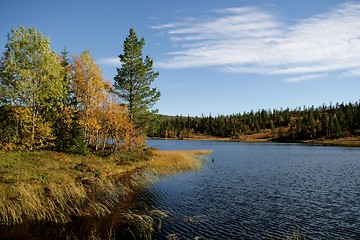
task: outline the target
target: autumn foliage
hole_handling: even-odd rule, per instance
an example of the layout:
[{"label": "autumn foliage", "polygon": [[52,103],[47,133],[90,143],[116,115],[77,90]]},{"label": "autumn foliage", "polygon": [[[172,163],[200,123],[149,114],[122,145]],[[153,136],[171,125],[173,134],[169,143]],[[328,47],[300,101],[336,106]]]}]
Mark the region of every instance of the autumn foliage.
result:
[{"label": "autumn foliage", "polygon": [[30,150],[48,148],[54,148],[60,151],[83,154],[91,150],[97,151],[106,149],[112,153],[122,149],[130,149],[141,146],[143,142],[130,119],[127,106],[121,104],[113,93],[111,83],[104,81],[100,67],[96,64],[88,49],[78,56],[72,55],[71,61],[67,59],[67,54],[64,50],[62,57],[50,51],[50,41],[34,28],[28,29],[21,27],[9,34],[6,50],[0,61],[0,150]]},{"label": "autumn foliage", "polygon": [[111,93],[111,84],[103,80],[101,73],[101,69],[95,64],[94,60],[90,55],[89,51],[85,51],[79,56],[72,56],[73,60],[71,66],[72,87],[77,108],[79,112],[79,123],[82,127],[84,131],[84,139],[87,144],[93,146],[98,151],[101,147],[103,151],[107,145],[112,145],[112,152],[115,152],[121,146],[128,149],[136,146],[132,142],[140,143],[134,126],[130,120],[128,111],[126,105],[120,105],[115,95]]}]

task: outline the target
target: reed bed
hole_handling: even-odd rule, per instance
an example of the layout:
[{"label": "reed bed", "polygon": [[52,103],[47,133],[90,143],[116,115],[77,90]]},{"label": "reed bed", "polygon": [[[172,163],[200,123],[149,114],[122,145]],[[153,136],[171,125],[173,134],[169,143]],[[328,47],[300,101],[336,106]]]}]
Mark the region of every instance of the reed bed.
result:
[{"label": "reed bed", "polygon": [[0,225],[13,225],[25,222],[38,221],[46,221],[58,223],[63,223],[71,221],[71,216],[77,216],[92,215],[103,216],[109,212],[109,208],[115,204],[124,193],[125,188],[117,183],[115,177],[119,176],[130,169],[129,165],[120,167],[111,159],[92,156],[83,157],[81,156],[71,156],[64,154],[47,151],[43,152],[32,152],[24,153],[16,152],[0,154]]},{"label": "reed bed", "polygon": [[165,151],[161,151],[155,150],[153,159],[149,161],[148,168],[149,170],[154,172],[160,175],[167,175],[175,173],[184,171],[197,170],[201,168],[202,162],[207,159],[203,156],[211,153],[211,150],[187,150]]},{"label": "reed bed", "polygon": [[[160,176],[180,172],[200,169],[203,161],[207,158],[200,156],[212,153],[208,150],[182,151],[161,151],[152,149],[136,155],[134,161],[129,161],[131,155],[100,157],[92,155],[88,156],[74,156],[50,151],[30,152],[16,152],[0,153],[0,226],[13,226],[18,224],[35,222],[67,223],[73,221],[75,217],[110,217],[114,206],[119,206],[119,202],[126,199],[131,199],[132,193],[146,184],[150,181],[154,181]],[[119,209],[115,207],[117,215],[127,228],[130,235],[146,239],[150,239],[157,223],[161,225],[161,218],[166,217],[164,212],[157,210],[134,211],[129,208]],[[96,230],[87,236],[95,239],[102,234]],[[110,229],[109,236],[115,233],[115,229]]]}]

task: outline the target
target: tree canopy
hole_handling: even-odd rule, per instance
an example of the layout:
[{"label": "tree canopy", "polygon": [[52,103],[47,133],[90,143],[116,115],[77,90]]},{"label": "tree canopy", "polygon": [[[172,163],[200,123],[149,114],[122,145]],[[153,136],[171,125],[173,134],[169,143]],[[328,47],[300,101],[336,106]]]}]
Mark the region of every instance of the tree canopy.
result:
[{"label": "tree canopy", "polygon": [[69,60],[65,49],[59,57],[55,52],[50,50],[50,41],[34,28],[19,27],[12,30],[8,37],[5,51],[0,60],[0,150],[29,150],[49,148],[64,152],[86,154],[89,148],[96,150],[109,150],[113,153],[121,149],[131,149],[142,146],[143,141],[130,118],[130,113],[126,106],[120,104],[118,99],[113,92],[111,84],[103,79],[100,67],[96,64],[88,49],[78,56],[74,55]]},{"label": "tree canopy", "polygon": [[66,92],[66,87],[63,81],[64,70],[55,52],[50,50],[50,41],[34,28],[27,29],[23,27],[14,28],[8,36],[5,52],[1,59],[0,84],[2,95],[1,94],[0,104],[7,107],[7,111],[11,111],[15,118],[19,118],[18,140],[31,149],[44,146],[51,143],[53,138],[51,127],[50,115],[60,107]]},{"label": "tree canopy", "polygon": [[246,135],[261,133],[271,133],[267,136],[274,140],[281,141],[286,141],[309,140],[324,138],[336,138],[360,135],[360,102],[350,103],[346,104],[345,103],[328,106],[324,105],[317,108],[313,107],[307,107],[299,108],[292,110],[288,109],[275,110],[261,110],[228,115],[192,117],[174,116],[163,116],[162,121],[152,136],[156,137],[171,138],[175,138],[190,137],[195,134],[204,134],[219,137],[223,137],[237,139],[241,139]]},{"label": "tree canopy", "polygon": [[153,70],[153,61],[148,55],[143,59],[142,49],[145,44],[144,38],[138,39],[135,30],[131,28],[128,35],[123,44],[123,53],[118,56],[122,67],[117,68],[117,74],[114,78],[116,92],[119,98],[123,100],[123,103],[127,105],[130,113],[130,117],[139,129],[146,130],[151,123],[150,119],[152,114],[156,113],[156,110],[151,110],[154,105],[160,98],[160,92],[155,88],[151,87],[151,85],[160,73]]}]

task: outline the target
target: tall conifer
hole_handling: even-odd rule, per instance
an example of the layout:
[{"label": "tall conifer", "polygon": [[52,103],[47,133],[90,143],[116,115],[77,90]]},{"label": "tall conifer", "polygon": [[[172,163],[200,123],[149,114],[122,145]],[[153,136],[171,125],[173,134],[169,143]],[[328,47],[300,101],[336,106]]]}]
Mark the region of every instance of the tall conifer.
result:
[{"label": "tall conifer", "polygon": [[151,85],[160,73],[153,70],[153,61],[148,55],[143,59],[142,49],[145,44],[144,38],[138,39],[135,31],[132,27],[123,45],[123,54],[118,55],[121,63],[121,67],[117,69],[117,74],[114,79],[115,83],[116,93],[128,107],[130,113],[130,117],[137,127],[137,128],[145,131],[149,129],[151,125],[152,119],[157,110],[152,110],[153,105],[160,99],[160,92],[155,88],[151,87]]}]

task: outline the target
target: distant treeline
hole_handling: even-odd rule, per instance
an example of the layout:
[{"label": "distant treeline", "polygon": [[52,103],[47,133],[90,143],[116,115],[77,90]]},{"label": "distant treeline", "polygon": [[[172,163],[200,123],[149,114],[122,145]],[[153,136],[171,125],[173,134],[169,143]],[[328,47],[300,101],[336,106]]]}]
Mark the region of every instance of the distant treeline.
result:
[{"label": "distant treeline", "polygon": [[156,130],[149,134],[151,137],[172,138],[179,138],[190,137],[196,134],[205,134],[213,136],[239,139],[243,136],[272,130],[270,136],[274,140],[285,141],[307,140],[323,138],[337,138],[351,136],[360,135],[360,102],[350,103],[347,104],[325,105],[318,107],[300,107],[293,110],[288,109],[272,110],[260,110],[256,112],[252,111],[247,113],[239,114],[212,116],[191,117],[177,116],[162,116],[162,121]]}]

